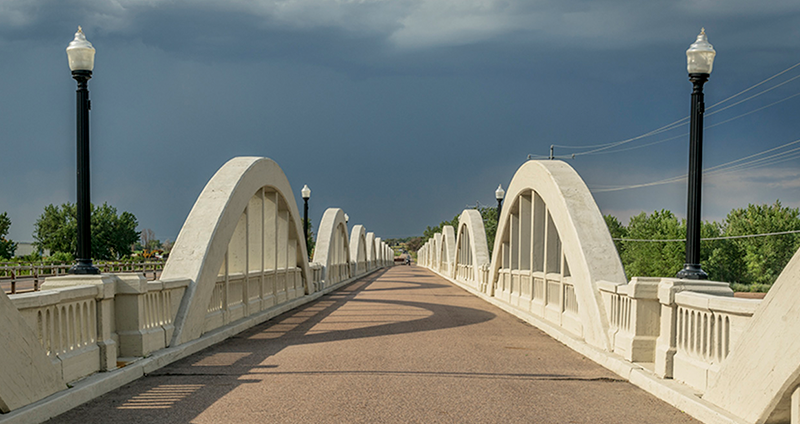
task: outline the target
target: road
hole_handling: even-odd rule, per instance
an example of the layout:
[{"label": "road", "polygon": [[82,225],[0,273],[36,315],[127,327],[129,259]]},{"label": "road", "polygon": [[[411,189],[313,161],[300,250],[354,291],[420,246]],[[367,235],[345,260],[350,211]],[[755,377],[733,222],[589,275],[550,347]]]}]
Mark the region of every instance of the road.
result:
[{"label": "road", "polygon": [[466,422],[529,423],[698,423],[690,417],[641,390],[547,336],[543,332],[468,293],[427,270],[413,266],[398,266],[365,277],[342,289],[166,367],[51,420],[55,423],[355,423],[462,423]]}]

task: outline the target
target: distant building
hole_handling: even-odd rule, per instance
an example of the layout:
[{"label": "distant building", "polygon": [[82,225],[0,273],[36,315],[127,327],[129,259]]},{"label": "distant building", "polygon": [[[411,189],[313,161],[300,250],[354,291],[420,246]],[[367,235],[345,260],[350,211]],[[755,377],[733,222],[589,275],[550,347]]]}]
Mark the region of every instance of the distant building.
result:
[{"label": "distant building", "polygon": [[[32,242],[17,242],[17,247],[14,256],[17,257],[21,257],[29,255],[37,252],[36,248]],[[50,256],[50,252],[49,249],[45,249],[42,251],[38,251],[42,256]]]}]

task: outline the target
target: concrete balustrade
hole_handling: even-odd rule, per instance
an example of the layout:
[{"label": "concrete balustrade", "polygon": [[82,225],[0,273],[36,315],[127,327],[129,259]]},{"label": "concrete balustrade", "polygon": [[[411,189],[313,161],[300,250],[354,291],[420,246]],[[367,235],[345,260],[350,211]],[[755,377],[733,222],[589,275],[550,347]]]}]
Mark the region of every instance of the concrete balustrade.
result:
[{"label": "concrete balustrade", "polygon": [[704,393],[709,383],[715,379],[721,364],[728,356],[731,346],[736,344],[761,300],[726,297],[690,292],[682,292],[675,295],[675,303],[677,307],[676,333],[676,354],[674,358],[673,378]]}]

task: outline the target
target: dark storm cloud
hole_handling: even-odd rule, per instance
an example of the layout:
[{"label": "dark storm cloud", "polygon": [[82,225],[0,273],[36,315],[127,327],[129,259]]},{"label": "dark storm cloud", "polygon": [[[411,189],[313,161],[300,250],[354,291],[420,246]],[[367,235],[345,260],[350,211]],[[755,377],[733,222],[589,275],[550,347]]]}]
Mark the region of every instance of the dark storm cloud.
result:
[{"label": "dark storm cloud", "polygon": [[[98,50],[98,67],[92,80],[93,198],[136,213],[143,228],[153,228],[159,238],[174,238],[202,186],[227,159],[239,155],[269,156],[278,161],[295,189],[307,183],[313,190],[312,215],[320,216],[326,206],[343,206],[354,219],[385,237],[414,234],[456,214],[469,203],[493,204],[492,194],[498,183],[506,184],[527,154],[546,154],[550,144],[586,145],[620,140],[649,131],[686,115],[688,102],[684,52],[702,25],[720,54],[707,90],[708,99],[721,99],[800,61],[800,4],[795,1],[743,1],[472,1],[466,0],[366,1],[51,1],[0,1],[0,51],[15,59],[1,64],[6,102],[0,106],[0,137],[6,149],[0,165],[20,182],[0,184],[0,212],[8,210],[12,218],[12,237],[29,240],[33,221],[45,205],[74,199],[73,81],[69,80],[64,49],[80,23]],[[618,155],[584,157],[571,162],[592,185],[653,181],[685,170],[683,140]],[[789,102],[763,120],[713,130],[708,137],[708,160],[731,160],[800,133],[792,117],[799,104]],[[666,189],[597,196],[603,210],[682,209],[682,189]],[[786,184],[775,184],[755,194],[786,197],[798,191]]]}]

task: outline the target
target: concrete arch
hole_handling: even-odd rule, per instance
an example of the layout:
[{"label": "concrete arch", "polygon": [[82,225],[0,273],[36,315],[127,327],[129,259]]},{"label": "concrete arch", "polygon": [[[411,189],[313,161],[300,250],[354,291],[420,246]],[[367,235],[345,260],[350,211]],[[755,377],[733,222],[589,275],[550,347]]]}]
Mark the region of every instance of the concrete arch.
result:
[{"label": "concrete arch", "polygon": [[452,226],[446,225],[448,226],[443,226],[441,236],[441,244],[439,253],[440,261],[437,271],[449,277],[452,277],[455,259],[454,260],[455,252],[455,231]]},{"label": "concrete arch", "polygon": [[[514,285],[522,282],[523,269],[535,274],[538,264],[531,261],[543,261],[541,272],[544,288],[549,294],[550,276],[554,277],[562,290],[562,294],[555,294],[551,301],[559,296],[563,309],[566,296],[563,291],[567,287],[571,287],[570,299],[578,304],[572,306],[580,320],[571,328],[593,346],[609,350],[608,322],[597,285],[600,280],[622,283],[626,282],[624,271],[600,211],[584,182],[570,166],[561,161],[545,161],[528,161],[517,170],[507,190],[506,199],[499,221],[490,270],[490,295],[496,296],[494,288],[500,278],[500,270],[504,268],[505,287],[509,287],[512,294],[506,301],[515,303],[513,295]],[[515,282],[515,271],[520,274],[519,282]],[[549,311],[542,308],[542,314],[547,318]],[[557,325],[561,325],[559,314]]]},{"label": "concrete arch", "polygon": [[382,242],[380,237],[376,237],[375,239],[376,261],[376,267],[380,267],[384,266],[384,254]]},{"label": "concrete arch", "polygon": [[368,270],[371,271],[377,267],[375,245],[375,234],[372,232],[367,232],[365,242],[366,243],[367,257]]},{"label": "concrete arch", "polygon": [[752,423],[784,423],[795,422],[791,410],[796,407],[793,393],[800,393],[800,324],[800,308],[797,303],[800,296],[800,250],[798,250],[779,276],[754,314],[728,356],[721,364],[717,377],[702,397]]},{"label": "concrete arch", "polygon": [[474,209],[468,209],[463,211],[460,217],[455,245],[456,249],[455,253],[454,278],[461,281],[466,281],[472,283],[473,288],[482,289],[476,286],[481,271],[481,267],[489,265],[490,259],[484,224],[480,212]]},{"label": "concrete arch", "polygon": [[442,233],[437,233],[429,240],[432,240],[432,253],[431,251],[432,259],[432,263],[431,265],[432,269],[439,270],[441,263],[441,255]]},{"label": "concrete arch", "polygon": [[324,266],[323,280],[326,287],[351,277],[349,264],[351,260],[350,243],[347,232],[347,225],[344,211],[339,208],[330,208],[325,211],[319,227],[313,261]]},{"label": "concrete arch", "polygon": [[[285,236],[288,243],[283,253],[279,253],[280,248],[276,248],[276,269],[283,265],[277,263],[282,259],[286,261],[286,266],[293,265],[300,268],[307,293],[311,291],[306,247],[302,240],[301,220],[291,186],[278,164],[271,159],[256,157],[238,157],[230,160],[219,169],[207,184],[195,203],[181,230],[162,273],[161,280],[180,279],[189,279],[190,283],[183,298],[175,323],[175,330],[170,346],[178,345],[198,338],[204,331],[206,313],[220,270],[223,265],[235,233],[239,234],[242,220],[246,222],[245,229],[249,228],[248,207],[259,192],[272,195],[263,208],[275,208],[275,229],[263,229],[276,238]],[[249,254],[245,249],[245,263]],[[245,244],[249,247],[245,233]]]},{"label": "concrete arch", "polygon": [[356,276],[367,272],[368,267],[367,252],[366,231],[363,225],[354,225],[351,231],[350,246],[350,253],[352,260],[355,264],[356,272],[355,270]]}]

